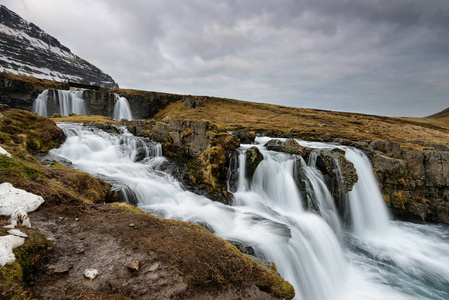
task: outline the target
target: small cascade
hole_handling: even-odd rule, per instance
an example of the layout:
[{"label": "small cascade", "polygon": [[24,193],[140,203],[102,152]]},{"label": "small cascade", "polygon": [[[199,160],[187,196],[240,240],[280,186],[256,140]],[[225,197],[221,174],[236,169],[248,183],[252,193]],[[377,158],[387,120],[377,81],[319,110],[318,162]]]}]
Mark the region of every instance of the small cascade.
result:
[{"label": "small cascade", "polygon": [[[242,242],[254,248],[257,256],[276,263],[279,272],[296,287],[297,299],[305,300],[332,299],[344,285],[346,264],[339,242],[331,228],[317,214],[305,212],[302,206],[302,200],[293,178],[293,168],[295,161],[285,154],[263,151],[265,158],[256,170],[250,185],[239,184],[240,188],[235,194],[237,205],[230,207],[187,191],[172,176],[158,170],[158,157],[148,157],[140,161],[135,159],[140,145],[128,132],[120,136],[114,136],[96,129],[69,124],[59,124],[69,138],[60,148],[52,150],[52,154],[62,157],[72,162],[73,166],[96,176],[107,177],[115,181],[125,183],[133,192],[138,202],[138,206],[148,212],[156,213],[164,217],[194,222],[205,225],[222,238]],[[160,148],[156,147],[152,151],[156,155]]]},{"label": "small cascade", "polygon": [[[260,255],[270,261],[274,261],[280,274],[296,287],[297,299],[331,299],[338,294],[345,281],[347,267],[338,239],[329,225],[320,217],[316,214],[305,211],[303,207],[303,199],[294,178],[294,172],[297,158],[287,154],[268,151],[262,147],[258,147],[264,158],[257,167],[251,182],[246,186],[244,162],[245,152],[240,153],[239,179],[239,190],[234,194],[236,206],[246,209],[250,208],[262,216],[274,222],[270,231],[277,234],[276,239],[284,236],[285,240],[281,242],[269,241],[266,236],[258,236],[248,232],[246,237],[240,237],[241,240],[251,241],[251,245],[257,245]],[[322,189],[328,190],[322,181],[319,185],[320,178],[311,179],[310,197],[318,201],[315,197],[320,197],[321,193],[326,193]],[[305,173],[310,172],[310,168],[303,164],[306,168]],[[264,224],[261,219],[257,224]],[[339,226],[335,231],[340,231]]]},{"label": "small cascade", "polygon": [[[313,154],[307,165],[297,157],[282,153],[268,151],[262,146],[258,147],[264,158],[257,167],[251,181],[246,178],[245,170],[246,144],[241,148],[235,162],[234,183],[238,186],[233,193],[235,200],[235,206],[228,206],[188,191],[172,176],[159,168],[165,159],[162,155],[160,145],[134,137],[126,129],[122,135],[113,135],[94,128],[71,124],[59,124],[68,138],[59,149],[52,149],[51,153],[70,161],[74,167],[104,179],[126,186],[123,190],[123,198],[150,213],[155,213],[163,217],[188,221],[204,225],[221,238],[240,242],[253,248],[256,256],[275,263],[279,273],[295,287],[297,300],[398,299],[449,299],[449,248],[447,241],[449,230],[447,226],[418,225],[404,222],[390,222],[369,161],[360,150],[344,147],[347,159],[354,163],[360,180],[349,194],[354,234],[347,234],[343,249],[336,234],[339,222],[334,219],[336,212],[322,177],[316,168]],[[295,176],[299,171],[306,188],[299,191]],[[331,145],[308,143],[316,148],[335,147]],[[304,206],[304,199],[310,204]]]},{"label": "small cascade", "polygon": [[87,102],[83,98],[83,91],[52,90],[45,90],[37,97],[33,104],[33,112],[35,112],[39,115],[48,117],[54,115],[52,114],[58,113],[62,116],[69,116],[70,114],[87,115],[88,111]]},{"label": "small cascade", "polygon": [[370,162],[364,153],[358,149],[346,148],[346,158],[353,163],[357,171],[358,177],[358,181],[354,186],[353,190],[348,193],[350,211],[350,215],[352,223],[352,230],[355,235],[361,237],[368,235],[374,235],[381,236],[385,234],[389,227],[389,217],[386,205],[381,193]]},{"label": "small cascade", "polygon": [[338,236],[340,236],[342,232],[342,228],[337,209],[332,196],[324,181],[324,179],[322,175],[316,167],[316,158],[317,160],[316,152],[311,152],[308,165],[307,166],[301,157],[301,171],[306,184],[306,191],[309,204],[309,208],[317,208],[318,212],[331,227],[335,231]]},{"label": "small cascade", "polygon": [[37,113],[38,115],[43,116],[48,116],[47,107],[47,103],[49,90],[45,90],[40,94],[38,96],[33,103],[33,106],[32,111]]},{"label": "small cascade", "polygon": [[128,100],[124,97],[119,96],[118,94],[114,94],[115,99],[115,103],[113,113],[113,120],[118,120],[125,119],[130,121],[133,120],[131,111]]}]

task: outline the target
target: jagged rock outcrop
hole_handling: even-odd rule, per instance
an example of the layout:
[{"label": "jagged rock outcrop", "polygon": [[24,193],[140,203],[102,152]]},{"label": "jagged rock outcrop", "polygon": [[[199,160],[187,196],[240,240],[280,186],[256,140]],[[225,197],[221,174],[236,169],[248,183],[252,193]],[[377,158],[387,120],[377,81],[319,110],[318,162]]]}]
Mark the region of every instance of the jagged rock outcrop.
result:
[{"label": "jagged rock outcrop", "polygon": [[239,139],[241,144],[250,144],[254,143],[256,137],[256,133],[247,128],[243,129],[235,130],[234,133]]},{"label": "jagged rock outcrop", "polygon": [[[407,219],[421,221],[449,223],[449,151],[428,150],[421,153],[407,151],[403,151],[397,143],[393,143],[386,141],[373,141],[371,144],[376,151],[372,158],[375,172],[379,180],[380,186],[388,206],[395,217],[402,219]],[[445,149],[435,144],[432,148]]]},{"label": "jagged rock outcrop", "polygon": [[57,81],[70,81],[103,86],[109,88],[118,88],[118,84],[109,76],[93,65],[72,53],[68,47],[62,45],[56,38],[49,35],[32,23],[28,22],[4,6],[0,4],[0,72],[6,72],[41,78],[49,79]]},{"label": "jagged rock outcrop", "polygon": [[201,121],[175,120],[170,120],[166,122],[151,120],[135,120],[137,121],[125,122],[129,131],[137,135],[150,137],[153,141],[162,142],[164,155],[176,160],[185,171],[176,173],[185,184],[189,185],[194,192],[205,194],[216,200],[226,203],[230,203],[230,196],[227,191],[226,182],[227,169],[232,152],[240,146],[238,138],[234,135],[227,133],[220,132],[216,125],[209,122]]},{"label": "jagged rock outcrop", "polygon": [[345,156],[345,151],[337,148],[332,149],[324,149],[318,150],[317,155],[317,159],[316,164],[326,178],[327,176],[330,183],[330,189],[337,198],[340,193],[346,193],[350,192],[355,184],[358,180],[358,176],[355,168],[352,162],[348,161]]}]

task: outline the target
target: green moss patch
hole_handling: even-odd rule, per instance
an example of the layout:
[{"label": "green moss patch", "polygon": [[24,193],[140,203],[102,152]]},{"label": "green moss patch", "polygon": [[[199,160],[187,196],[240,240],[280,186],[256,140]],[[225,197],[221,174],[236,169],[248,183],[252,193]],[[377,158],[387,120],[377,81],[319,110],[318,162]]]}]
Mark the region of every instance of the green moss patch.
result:
[{"label": "green moss patch", "polygon": [[[50,243],[42,233],[34,229],[22,228],[21,230],[30,236],[24,240],[25,241],[23,245],[13,250],[16,257],[16,260],[11,265],[7,265],[0,269],[0,299],[21,299],[28,298],[27,286],[31,281],[36,272],[41,268],[42,260],[46,254]],[[3,229],[0,234],[6,234]]]}]

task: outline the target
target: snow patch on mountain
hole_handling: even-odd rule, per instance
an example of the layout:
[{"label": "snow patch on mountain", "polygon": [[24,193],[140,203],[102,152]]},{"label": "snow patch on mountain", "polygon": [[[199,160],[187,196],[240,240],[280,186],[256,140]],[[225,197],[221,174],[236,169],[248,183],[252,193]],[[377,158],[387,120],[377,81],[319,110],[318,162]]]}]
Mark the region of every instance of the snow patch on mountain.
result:
[{"label": "snow patch on mountain", "polygon": [[4,6],[0,4],[0,72],[5,72],[33,77],[58,81],[71,81],[103,86],[110,88],[117,88],[118,84],[109,76],[96,67],[72,53],[69,48],[65,47],[55,38],[49,35],[33,24],[23,19],[15,13],[11,11]]}]

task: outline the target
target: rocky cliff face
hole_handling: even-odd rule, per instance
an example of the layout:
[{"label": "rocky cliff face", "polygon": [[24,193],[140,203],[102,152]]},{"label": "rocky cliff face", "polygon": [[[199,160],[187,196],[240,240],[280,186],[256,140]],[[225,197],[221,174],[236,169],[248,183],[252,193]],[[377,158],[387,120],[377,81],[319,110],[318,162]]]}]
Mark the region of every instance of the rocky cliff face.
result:
[{"label": "rocky cliff face", "polygon": [[422,153],[403,151],[398,143],[387,141],[373,141],[370,145],[375,151],[372,157],[375,172],[379,180],[380,186],[387,204],[395,217],[402,219],[407,219],[421,221],[449,223],[449,150],[445,146],[436,144],[429,145],[428,149]]},{"label": "rocky cliff face", "polygon": [[226,168],[229,164],[230,159],[234,150],[238,148],[240,144],[237,136],[228,133],[220,132],[216,125],[206,121],[170,120],[166,122],[162,121],[148,120],[136,120],[138,121],[125,122],[129,131],[136,135],[141,136],[150,137],[153,141],[162,142],[164,156],[172,158],[177,164],[174,174],[180,180],[191,190],[199,194],[202,194],[221,202],[229,204],[231,199],[226,186],[227,177]]},{"label": "rocky cliff face", "polygon": [[117,88],[118,84],[109,76],[96,67],[72,53],[70,49],[61,44],[57,39],[47,34],[34,24],[28,22],[15,13],[11,11],[4,6],[0,4],[0,72],[7,72],[15,74],[19,74],[58,81],[71,81],[103,86],[109,88]]}]

